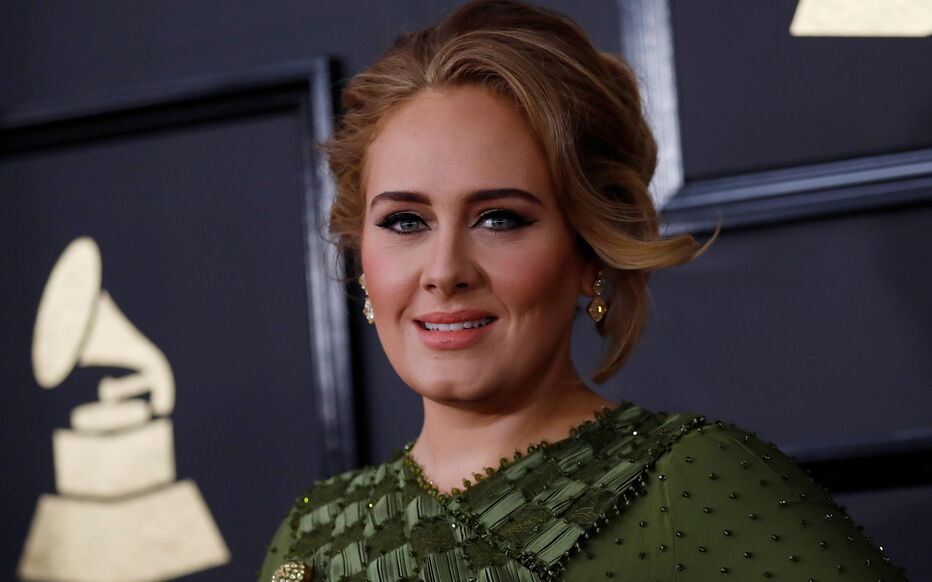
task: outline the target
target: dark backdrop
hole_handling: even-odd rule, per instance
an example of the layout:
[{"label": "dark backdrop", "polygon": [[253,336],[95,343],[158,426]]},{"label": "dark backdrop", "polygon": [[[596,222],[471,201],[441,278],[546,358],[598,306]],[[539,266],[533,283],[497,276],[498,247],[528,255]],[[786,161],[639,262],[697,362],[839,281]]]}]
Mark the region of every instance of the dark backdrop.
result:
[{"label": "dark backdrop", "polygon": [[59,387],[45,391],[34,383],[29,351],[39,296],[57,256],[75,238],[86,235],[95,239],[102,255],[103,286],[130,321],[166,355],[175,377],[176,403],[171,415],[177,478],[196,482],[232,555],[230,565],[191,576],[198,581],[238,579],[256,570],[264,536],[250,526],[259,522],[267,532],[298,492],[296,484],[318,478],[319,450],[302,447],[303,442],[319,440],[315,412],[304,268],[304,192],[300,179],[300,147],[294,114],[271,113],[242,120],[229,120],[0,158],[0,187],[5,205],[0,220],[0,267],[4,307],[0,312],[0,379],[6,396],[0,434],[0,462],[8,470],[2,486],[5,522],[0,534],[0,561],[4,579],[11,579],[40,493],[55,493],[51,430],[70,427],[70,412],[75,406],[97,400],[97,384],[103,375],[125,371],[78,367]]},{"label": "dark backdrop", "polygon": [[[932,207],[918,205],[878,211],[724,233],[708,254],[689,266],[656,275],[651,287],[656,311],[645,341],[625,371],[603,387],[604,394],[666,409],[690,409],[736,422],[791,450],[808,454],[821,444],[877,439],[894,431],[925,430],[930,426],[930,322]],[[197,76],[238,71],[318,55],[333,55],[346,78],[372,62],[398,32],[434,22],[457,2],[436,0],[389,2],[374,0],[252,2],[233,0],[221,4],[180,0],[153,3],[99,2],[50,4],[10,0],[0,5],[0,112],[13,113],[42,105],[100,97]],[[704,176],[929,145],[928,116],[899,119],[888,132],[878,125],[874,141],[865,140],[863,127],[841,123],[815,132],[781,130],[787,119],[760,107],[771,74],[758,52],[742,49],[730,15],[747,3],[730,2],[712,14],[676,1],[674,13],[678,44],[692,40],[728,65],[733,83],[718,83],[699,53],[678,56],[686,169],[689,176]],[[3,314],[4,387],[31,393],[31,401],[52,396],[32,386],[8,386],[9,369],[26,365],[35,287],[68,236],[43,236],[41,241],[17,200],[30,181],[59,179],[32,176],[26,167],[2,176],[3,303],[22,314]],[[419,400],[401,384],[385,360],[374,332],[355,318],[357,395],[362,459],[376,463],[418,432]],[[855,491],[840,495],[852,514],[897,562],[919,575],[932,567],[924,528],[932,519],[932,486],[922,485]],[[265,543],[286,504],[314,476],[300,470],[270,471],[266,466],[243,466],[237,478],[268,482],[269,499],[249,499],[214,512],[233,552],[239,578],[259,565]],[[286,379],[275,373],[278,350],[304,351],[306,339],[290,320],[273,327],[264,321],[246,321],[262,357],[239,361],[228,397],[253,403],[264,417],[273,418],[277,407],[301,408],[269,397],[281,385],[303,381],[292,360]],[[186,430],[217,430],[216,450],[189,451],[178,459],[179,476],[195,478],[204,491],[236,481],[213,470],[213,454],[235,455],[238,446],[248,448],[248,432],[218,419],[189,419],[175,418],[179,444]],[[204,183],[205,196],[216,196],[216,210],[202,217],[206,224],[225,223],[207,262],[241,247],[254,226],[250,219],[222,220],[230,203],[248,215],[279,221],[267,200],[248,198],[251,188],[233,189]],[[573,16],[603,50],[618,51],[618,7],[613,0],[544,2]],[[35,496],[7,478],[3,487],[6,517],[0,567],[12,572]],[[16,413],[4,411],[4,449],[15,438],[35,441],[28,457],[3,458],[13,470],[50,480],[50,451],[43,443],[48,431],[9,421]],[[278,163],[276,149],[257,154],[255,144],[221,139],[224,157],[239,168]],[[815,78],[798,88],[801,102],[829,109],[846,95],[832,91],[833,83]],[[292,288],[282,293],[303,293],[303,265],[284,257],[267,266],[257,255],[255,269],[270,269]],[[190,363],[190,376],[179,376],[179,400],[226,363]],[[595,360],[598,346],[581,317],[575,355],[584,368]],[[147,184],[123,186],[122,212],[131,218],[145,206]],[[216,291],[220,302],[263,293],[261,286],[241,281]],[[138,272],[137,286],[157,281],[157,273],[134,262],[138,253],[125,252],[126,272]],[[234,531],[224,530],[222,512],[251,512],[254,526]],[[313,426],[285,425],[283,438],[314,440]],[[183,359],[196,345],[196,333],[166,355]],[[904,93],[909,104],[928,95],[928,80]],[[755,140],[738,143],[721,137],[749,131],[749,123],[758,129]],[[148,249],[147,253],[172,261],[181,247]],[[203,148],[165,143],[163,156]],[[136,323],[158,342],[160,321]],[[106,275],[115,245],[102,240]],[[861,54],[868,68],[880,70],[872,50]],[[794,3],[785,0],[772,10],[784,18]],[[166,290],[185,301],[200,300],[175,287]],[[804,119],[820,119],[817,109],[794,112]],[[65,196],[75,191],[67,180],[54,186]],[[182,175],[170,178],[188,190],[193,184]],[[219,317],[210,323],[215,332],[230,325]],[[26,276],[16,267],[28,262],[37,269]],[[875,45],[896,54],[896,40]],[[118,303],[133,295],[111,288]],[[256,131],[276,132],[275,119]],[[63,427],[64,412],[49,423]]]}]

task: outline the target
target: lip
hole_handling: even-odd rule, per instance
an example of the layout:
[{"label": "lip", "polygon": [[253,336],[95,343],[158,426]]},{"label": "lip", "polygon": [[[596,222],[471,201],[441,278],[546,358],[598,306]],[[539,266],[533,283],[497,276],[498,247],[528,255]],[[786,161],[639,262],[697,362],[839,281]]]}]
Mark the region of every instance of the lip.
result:
[{"label": "lip", "polygon": [[416,321],[431,323],[440,323],[445,324],[458,323],[468,321],[474,321],[486,318],[496,318],[493,314],[485,311],[475,310],[460,310],[451,312],[436,312],[428,313],[415,317]]},{"label": "lip", "polygon": [[[468,348],[481,340],[497,322],[497,318],[489,312],[476,310],[460,310],[452,312],[436,312],[423,314],[415,318],[413,322],[420,340],[426,347],[436,350],[458,350]],[[470,328],[454,331],[429,331],[421,326],[420,322],[449,324],[480,320],[490,318],[491,322],[479,328]]]}]

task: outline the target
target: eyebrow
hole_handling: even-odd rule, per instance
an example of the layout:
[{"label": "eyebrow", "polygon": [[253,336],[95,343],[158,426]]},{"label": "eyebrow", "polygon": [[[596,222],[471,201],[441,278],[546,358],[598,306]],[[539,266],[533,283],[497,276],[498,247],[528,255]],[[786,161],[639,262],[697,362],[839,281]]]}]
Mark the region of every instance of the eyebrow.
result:
[{"label": "eyebrow", "polygon": [[[543,204],[539,198],[524,190],[516,188],[500,188],[480,190],[471,193],[466,199],[467,203],[472,203],[511,198],[517,198],[543,206]],[[391,201],[430,205],[430,199],[422,193],[409,191],[386,191],[375,196],[370,203],[370,210],[380,201]]]}]

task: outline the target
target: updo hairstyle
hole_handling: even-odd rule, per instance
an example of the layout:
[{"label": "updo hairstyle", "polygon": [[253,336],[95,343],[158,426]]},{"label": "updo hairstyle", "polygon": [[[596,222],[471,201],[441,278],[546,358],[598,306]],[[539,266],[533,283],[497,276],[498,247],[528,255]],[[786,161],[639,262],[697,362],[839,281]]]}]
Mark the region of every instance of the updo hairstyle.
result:
[{"label": "updo hairstyle", "polygon": [[657,146],[642,114],[642,106],[634,74],[620,57],[597,51],[580,27],[562,14],[512,0],[477,0],[464,5],[435,26],[400,36],[382,58],[367,70],[353,77],[342,93],[343,116],[333,139],[323,145],[338,188],[328,228],[340,250],[357,258],[365,210],[363,184],[367,150],[389,113],[424,90],[476,85],[516,105],[544,150],[562,211],[578,235],[583,253],[596,256],[608,281],[608,314],[596,327],[609,341],[593,381],[604,382],[624,364],[642,334],[648,311],[647,279],[653,270],[688,262],[703,249],[688,235],[660,238],[658,215],[647,189],[656,165]]}]

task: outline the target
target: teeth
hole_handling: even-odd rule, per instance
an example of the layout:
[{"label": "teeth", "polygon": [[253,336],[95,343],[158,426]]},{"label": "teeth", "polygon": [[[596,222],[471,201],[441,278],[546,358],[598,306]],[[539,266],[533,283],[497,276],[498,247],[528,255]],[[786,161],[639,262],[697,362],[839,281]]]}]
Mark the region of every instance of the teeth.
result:
[{"label": "teeth", "polygon": [[430,331],[457,331],[465,329],[480,328],[492,322],[493,318],[485,318],[478,320],[454,323],[450,324],[423,322],[420,323],[422,327]]}]

